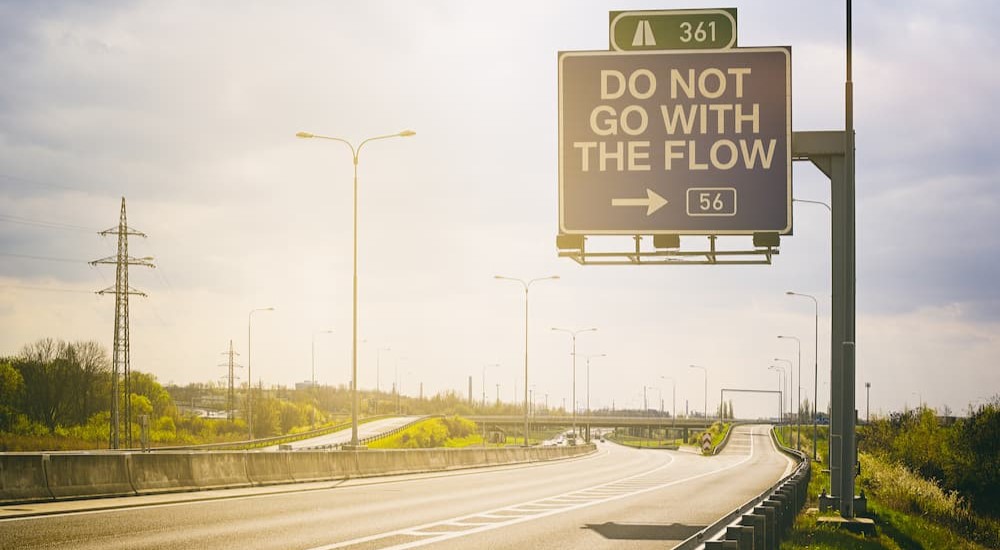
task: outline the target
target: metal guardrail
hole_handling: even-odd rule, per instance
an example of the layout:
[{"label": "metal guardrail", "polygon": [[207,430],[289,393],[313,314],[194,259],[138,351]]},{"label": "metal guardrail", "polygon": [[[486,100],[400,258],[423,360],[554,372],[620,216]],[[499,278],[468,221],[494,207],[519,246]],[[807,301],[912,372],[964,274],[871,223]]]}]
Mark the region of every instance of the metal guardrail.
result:
[{"label": "metal guardrail", "polygon": [[[359,444],[364,445],[397,434],[406,429],[416,424],[432,418],[441,418],[445,415],[428,415],[419,417],[412,421],[388,431],[364,438],[359,439]],[[323,445],[313,446],[296,449],[302,451],[309,450],[340,449],[350,443],[332,443]]]},{"label": "metal guardrail", "polygon": [[428,416],[423,416],[413,421],[389,431],[374,435],[360,440],[360,443],[366,444],[393,436],[421,422],[435,418],[444,418],[445,415],[426,415]]},{"label": "metal guardrail", "polygon": [[[347,422],[294,434],[290,434],[250,440],[183,446],[149,447],[149,451],[156,451],[238,450],[255,449],[290,443],[325,435],[350,428],[353,424],[349,421]],[[360,423],[395,417],[397,415],[378,415],[359,419]],[[138,451],[141,449],[130,449],[126,451]]]},{"label": "metal guardrail", "polygon": [[799,462],[795,470],[760,494],[678,545],[675,550],[755,549],[779,549],[782,534],[791,528],[798,511],[807,501],[807,492],[811,465],[808,456],[804,453],[784,446],[776,437],[773,428],[768,432],[776,446],[783,452],[797,458]]}]

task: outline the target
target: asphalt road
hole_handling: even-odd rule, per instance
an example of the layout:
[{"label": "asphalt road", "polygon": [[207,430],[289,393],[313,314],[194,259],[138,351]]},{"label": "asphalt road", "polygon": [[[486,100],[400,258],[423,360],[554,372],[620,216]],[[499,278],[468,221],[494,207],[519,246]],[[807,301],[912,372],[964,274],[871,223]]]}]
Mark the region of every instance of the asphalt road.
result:
[{"label": "asphalt road", "polygon": [[[583,458],[547,463],[434,474],[376,478],[314,484],[9,507],[1,510],[0,548],[62,548],[85,549],[131,548],[293,548],[297,549],[384,548],[665,548],[682,540],[754,496],[791,470],[792,462],[774,448],[763,426],[739,427],[725,452],[711,459],[686,452],[629,449],[609,443],[599,444],[597,453]],[[48,513],[41,517],[10,517],[30,513]]]},{"label": "asphalt road", "polygon": [[[362,423],[358,424],[358,438],[360,439],[384,433],[418,420],[421,416],[399,416]],[[289,444],[292,449],[302,450],[326,446],[351,443],[352,431],[349,427],[348,429],[317,437],[298,441]],[[276,451],[279,447],[275,445],[260,450],[271,451]]]}]

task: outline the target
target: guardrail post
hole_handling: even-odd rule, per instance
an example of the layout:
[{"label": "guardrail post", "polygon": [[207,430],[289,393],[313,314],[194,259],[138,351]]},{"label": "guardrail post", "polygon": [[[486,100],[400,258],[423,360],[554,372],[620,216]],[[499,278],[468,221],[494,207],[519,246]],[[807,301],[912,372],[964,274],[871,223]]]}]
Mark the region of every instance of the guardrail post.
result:
[{"label": "guardrail post", "polygon": [[737,526],[729,526],[726,531],[726,539],[732,541],[736,541],[740,550],[752,550],[754,542],[754,534],[753,527]]},{"label": "guardrail post", "polygon": [[741,525],[753,528],[753,548],[756,550],[764,550],[766,543],[766,518],[762,515],[748,513],[743,515],[740,521]]},{"label": "guardrail post", "polygon": [[772,505],[762,504],[754,508],[753,512],[757,515],[762,515],[765,519],[765,541],[764,548],[768,550],[777,550],[778,546],[778,537],[777,532],[778,526],[776,509]]},{"label": "guardrail post", "polygon": [[785,498],[776,494],[766,500],[764,504],[772,507],[775,511],[775,521],[776,531],[775,529],[776,540],[780,541],[782,532],[783,532],[787,514],[785,504]]}]

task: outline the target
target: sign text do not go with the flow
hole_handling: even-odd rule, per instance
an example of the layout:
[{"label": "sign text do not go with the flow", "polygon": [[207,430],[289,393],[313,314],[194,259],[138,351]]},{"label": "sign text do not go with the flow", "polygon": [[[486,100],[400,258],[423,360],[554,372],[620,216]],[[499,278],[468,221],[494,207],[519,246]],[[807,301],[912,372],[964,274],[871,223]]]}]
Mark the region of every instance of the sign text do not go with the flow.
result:
[{"label": "sign text do not go with the flow", "polygon": [[788,233],[791,229],[791,127],[790,50],[786,48],[751,48],[730,50],[614,52],[562,52],[559,57],[559,128],[560,232],[568,234],[748,234],[756,232]]}]

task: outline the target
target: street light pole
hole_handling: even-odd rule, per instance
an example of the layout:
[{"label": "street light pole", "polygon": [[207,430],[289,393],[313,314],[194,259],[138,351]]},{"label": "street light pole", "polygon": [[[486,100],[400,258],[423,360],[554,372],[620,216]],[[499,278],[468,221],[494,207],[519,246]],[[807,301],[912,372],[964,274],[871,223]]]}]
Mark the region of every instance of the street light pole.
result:
[{"label": "street light pole", "polygon": [[552,327],[551,330],[554,331],[564,332],[571,335],[572,341],[572,388],[571,397],[573,406],[572,417],[574,440],[577,436],[576,409],[577,411],[576,400],[576,338],[579,333],[586,332],[592,332],[598,330],[595,328],[590,328],[574,330],[569,329]]},{"label": "street light pole", "polygon": [[333,330],[320,330],[322,331],[317,331],[312,334],[311,359],[311,385],[314,389],[316,385],[315,368],[315,345],[316,335],[320,334],[329,333],[333,333]]},{"label": "street light pole", "polygon": [[788,371],[786,375],[787,394],[789,418],[789,440],[791,440],[791,426],[790,421],[792,410],[792,389],[794,385],[794,373],[792,360],[787,359],[775,358],[772,360],[787,363],[788,367]]},{"label": "street light pole", "polygon": [[346,144],[351,150],[353,161],[353,288],[352,307],[353,311],[352,322],[352,379],[351,383],[352,401],[352,436],[350,448],[355,450],[359,449],[358,432],[358,410],[359,402],[357,388],[358,384],[357,361],[358,327],[358,187],[357,172],[360,152],[363,146],[370,141],[399,137],[409,137],[416,134],[411,130],[405,130],[397,133],[372,137],[361,141],[357,147],[348,141],[341,138],[313,134],[306,132],[299,132],[295,135],[300,138],[315,138],[331,140]]},{"label": "street light pole", "polygon": [[797,345],[797,367],[798,371],[796,377],[798,382],[797,391],[797,401],[795,407],[796,429],[797,433],[796,442],[796,446],[797,450],[801,451],[801,417],[800,413],[801,399],[801,391],[802,387],[801,378],[801,342],[798,337],[790,336],[785,336],[779,335],[778,339],[790,339],[795,341]]},{"label": "street light pole", "polygon": [[784,402],[783,398],[784,388],[784,378],[785,372],[783,367],[775,365],[770,365],[767,370],[774,370],[778,376],[779,396],[779,415],[778,419],[779,425],[783,424],[784,416]]},{"label": "street light pole", "polygon": [[703,366],[695,365],[689,365],[690,368],[700,369],[704,371],[705,384],[704,399],[704,408],[705,422],[708,423],[707,410],[707,385],[708,379],[707,368]]},{"label": "street light pole", "polygon": [[524,409],[524,446],[528,447],[528,422],[529,400],[528,373],[528,335],[529,290],[532,283],[544,280],[554,280],[559,279],[558,275],[533,279],[526,281],[522,279],[495,275],[494,279],[516,281],[523,285],[525,297],[525,374],[524,397],[525,406]]},{"label": "street light pole", "polygon": [[499,367],[499,364],[485,364],[482,369],[482,406],[485,411],[486,405],[486,369],[489,367]]},{"label": "street light pole", "polygon": [[251,370],[251,326],[253,313],[260,311],[274,311],[273,307],[257,308],[251,310],[248,315],[248,340],[247,363],[248,386],[247,399],[247,420],[249,436],[250,441],[254,439],[253,426],[253,413],[252,402],[253,384]]},{"label": "street light pole", "polygon": [[376,376],[376,386],[375,405],[374,412],[377,416],[378,412],[378,403],[380,391],[380,351],[391,351],[392,348],[386,347],[384,348],[377,348]]},{"label": "street light pole", "polygon": [[[818,301],[816,297],[812,295],[790,291],[786,291],[786,295],[803,297],[811,299],[814,304],[814,388],[813,415],[813,460],[817,460],[817,437],[818,411],[817,407],[818,393]],[[825,203],[821,203],[825,206],[829,207]]]},{"label": "street light pole", "polygon": [[670,376],[662,376],[659,378],[671,381],[672,385],[672,427],[676,426],[676,382],[674,378]]},{"label": "street light pole", "polygon": [[590,417],[591,413],[590,398],[590,360],[593,358],[602,357],[606,357],[606,354],[603,353],[599,354],[586,355],[587,365],[587,397],[586,401],[587,413],[587,441],[589,444],[590,436]]},{"label": "street light pole", "polygon": [[865,382],[866,394],[866,424],[870,424],[870,392],[871,382]]}]

